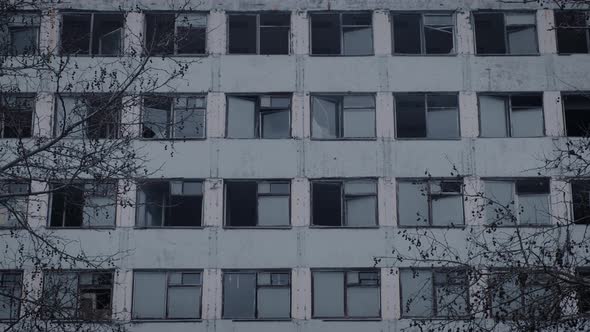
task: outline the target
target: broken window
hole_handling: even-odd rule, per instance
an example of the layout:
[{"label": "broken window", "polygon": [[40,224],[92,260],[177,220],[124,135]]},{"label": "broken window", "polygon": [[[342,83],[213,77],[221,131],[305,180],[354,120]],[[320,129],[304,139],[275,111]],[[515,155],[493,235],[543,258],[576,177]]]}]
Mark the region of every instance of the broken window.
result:
[{"label": "broken window", "polygon": [[394,53],[399,54],[450,54],[454,52],[454,24],[453,15],[449,13],[392,13],[393,29]]},{"label": "broken window", "polygon": [[92,55],[121,55],[123,50],[124,26],[125,16],[121,13],[64,13],[62,18],[61,49],[63,54]]},{"label": "broken window", "polygon": [[202,225],[203,185],[201,181],[177,180],[170,180],[168,181],[149,181],[140,184],[138,189],[137,226],[142,227],[196,227]]},{"label": "broken window", "polygon": [[312,225],[317,226],[346,227],[368,227],[377,226],[377,182],[373,179],[350,179],[345,180],[318,180],[312,182]]},{"label": "broken window", "polygon": [[0,138],[24,138],[32,136],[32,129],[33,117],[35,106],[35,98],[33,95],[25,94],[5,94],[0,97]]},{"label": "broken window", "polygon": [[4,181],[0,183],[0,228],[5,227],[16,227],[23,226],[26,222],[28,207],[28,194],[30,191],[30,187],[28,183],[18,182],[8,182]]},{"label": "broken window", "polygon": [[76,228],[114,227],[115,223],[116,201],[116,183],[111,182],[98,183],[94,182],[76,183],[71,184],[61,183],[55,183],[51,185],[51,209],[49,227]]},{"label": "broken window", "polygon": [[72,138],[106,139],[117,138],[120,133],[120,121],[122,105],[121,98],[112,98],[107,95],[94,94],[86,96],[59,96],[57,101],[56,112],[56,121],[54,131],[55,136],[63,135]]},{"label": "broken window", "polygon": [[585,94],[573,95],[575,94],[568,94],[562,96],[565,117],[566,135],[572,137],[588,136],[590,128],[590,96]]},{"label": "broken window", "polygon": [[289,270],[264,270],[260,271],[223,271],[223,313],[222,315],[224,319],[290,319],[291,315],[291,278]]},{"label": "broken window", "polygon": [[142,137],[152,139],[167,139],[176,138],[180,139],[205,138],[206,100],[204,96],[158,96],[154,95],[144,97],[143,101],[142,130]]},{"label": "broken window", "polygon": [[555,11],[555,26],[557,41],[558,53],[562,54],[589,53],[590,37],[590,11],[569,11]]},{"label": "broken window", "polygon": [[152,55],[185,55],[206,54],[207,16],[205,13],[151,13],[146,15],[146,52]]},{"label": "broken window", "polygon": [[143,320],[178,319],[201,319],[202,280],[202,275],[201,271],[193,270],[188,270],[176,271],[172,270],[170,271],[135,271],[133,279],[133,304],[132,319]]},{"label": "broken window", "polygon": [[290,13],[259,13],[247,14],[241,13],[239,14],[228,14],[229,34],[228,39],[229,41],[228,54],[289,54],[290,34]]},{"label": "broken window", "polygon": [[586,180],[575,180],[571,181],[573,210],[573,222],[577,224],[590,224],[590,181]]},{"label": "broken window", "polygon": [[0,321],[9,320],[15,320],[19,318],[20,302],[22,283],[22,273],[14,271],[0,271]]},{"label": "broken window", "polygon": [[416,269],[404,268],[400,270],[400,280],[402,315],[404,317],[429,318],[429,317],[448,318],[452,317],[456,318],[468,316],[469,312],[469,285],[467,277],[467,271],[463,270],[445,268],[431,269]]},{"label": "broken window", "polygon": [[226,181],[226,210],[225,214],[227,227],[288,227],[290,224],[290,185],[288,181],[272,180],[267,181]]},{"label": "broken window", "polygon": [[312,314],[312,318],[376,318],[380,317],[381,306],[380,303],[380,279],[379,270],[375,269],[360,269],[358,270],[322,270],[312,271],[313,293]]},{"label": "broken window", "polygon": [[514,94],[510,95],[479,95],[480,121],[480,137],[538,137],[544,135],[544,126],[543,103],[541,94]]},{"label": "broken window", "polygon": [[71,272],[46,272],[43,283],[43,291],[41,303],[44,317],[49,319],[64,320],[76,319],[90,321],[111,319],[112,308],[113,272],[103,271],[89,272],[83,271]]},{"label": "broken window", "polygon": [[345,55],[350,56],[373,55],[372,18],[371,13],[311,13],[311,53],[315,55]]},{"label": "broken window", "polygon": [[476,54],[491,55],[511,54],[516,55],[521,55],[538,54],[535,12],[475,12],[473,15],[475,28],[476,48]]},{"label": "broken window", "polygon": [[227,97],[227,138],[267,138],[269,139],[290,138],[290,132],[291,96],[285,95],[236,95]]},{"label": "broken window", "polygon": [[460,134],[459,125],[459,120],[458,99],[457,94],[395,94],[396,132],[396,138],[415,138],[446,139],[459,138]]},{"label": "broken window", "polygon": [[549,186],[549,180],[545,178],[538,179],[504,180],[485,180],[485,203],[486,217],[489,224],[501,226],[527,225],[530,226],[550,224],[549,195],[550,191]]},{"label": "broken window", "polygon": [[464,224],[463,200],[462,189],[463,185],[461,180],[450,180],[400,180],[398,183],[398,213],[400,226],[435,226],[450,227]]},{"label": "broken window", "polygon": [[315,95],[311,97],[312,111],[312,138],[324,139],[361,138],[361,139],[372,138],[376,137],[375,100],[374,95]]},{"label": "broken window", "polygon": [[0,53],[6,55],[32,55],[37,54],[39,46],[40,15],[32,13],[4,13],[0,19]]}]

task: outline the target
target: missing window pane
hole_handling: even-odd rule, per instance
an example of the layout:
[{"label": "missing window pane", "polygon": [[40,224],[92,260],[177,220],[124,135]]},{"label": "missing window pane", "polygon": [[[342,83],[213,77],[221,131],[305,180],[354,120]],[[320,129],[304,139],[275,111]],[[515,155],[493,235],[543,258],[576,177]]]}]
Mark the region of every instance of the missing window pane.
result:
[{"label": "missing window pane", "polygon": [[555,28],[557,36],[558,51],[562,54],[584,53],[588,53],[589,46],[588,43],[588,25],[587,21],[588,13],[586,12],[570,11],[557,11],[555,14]]},{"label": "missing window pane", "polygon": [[260,54],[276,55],[281,54],[289,54],[289,37],[290,29],[287,25],[287,27],[260,27]]},{"label": "missing window pane", "polygon": [[63,16],[62,23],[61,48],[62,52],[66,54],[90,54],[91,26],[91,14],[68,14]]},{"label": "missing window pane", "polygon": [[239,227],[245,227],[249,226],[253,227],[257,225],[257,182],[241,182],[228,182],[226,185],[226,221],[228,226]]},{"label": "missing window pane", "polygon": [[257,54],[257,15],[229,15],[229,54]]},{"label": "missing window pane", "polygon": [[313,209],[313,224],[321,226],[342,226],[341,205],[342,198],[341,195],[341,187],[340,183],[325,183],[320,182],[316,183],[313,183],[312,192],[313,190],[313,199],[312,203]]},{"label": "missing window pane", "polygon": [[340,34],[340,18],[339,14],[317,14],[311,16],[312,25],[311,26],[312,31],[311,32],[312,54],[338,55],[341,53]]},{"label": "missing window pane", "polygon": [[476,41],[476,54],[506,54],[506,47],[504,37],[504,17],[502,13],[474,13],[474,18]]},{"label": "missing window pane", "polygon": [[202,14],[191,14],[186,13],[179,15],[176,19],[176,32],[177,54],[204,54],[206,51],[206,15]]},{"label": "missing window pane", "polygon": [[421,54],[421,31],[420,24],[421,14],[394,14],[393,17],[394,50],[395,53],[406,54]]},{"label": "missing window pane", "polygon": [[397,129],[397,137],[404,138],[413,138],[426,137],[427,134],[426,129],[425,102],[424,95],[395,95],[396,106],[395,106]]},{"label": "missing window pane", "polygon": [[566,132],[567,136],[586,136],[590,131],[590,98],[585,95],[564,95],[563,99],[566,127]]}]

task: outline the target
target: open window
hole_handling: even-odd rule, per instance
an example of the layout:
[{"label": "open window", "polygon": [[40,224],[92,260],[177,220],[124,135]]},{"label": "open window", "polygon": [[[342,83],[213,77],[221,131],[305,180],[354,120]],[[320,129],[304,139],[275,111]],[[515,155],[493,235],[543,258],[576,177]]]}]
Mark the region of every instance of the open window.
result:
[{"label": "open window", "polygon": [[541,94],[517,94],[489,95],[479,95],[480,123],[480,137],[539,137],[544,135],[544,126],[543,103]]},{"label": "open window", "polygon": [[27,138],[32,136],[33,117],[35,106],[35,99],[34,95],[24,94],[3,94],[0,98],[0,138]]},{"label": "open window", "polygon": [[572,137],[587,137],[590,133],[590,94],[564,94],[562,97],[566,131],[566,135]]},{"label": "open window", "polygon": [[289,270],[261,270],[257,271],[241,270],[230,270],[223,272],[223,310],[222,317],[225,319],[255,319],[278,320],[288,320],[291,316],[291,278]]},{"label": "open window", "polygon": [[464,225],[463,192],[463,185],[462,180],[453,179],[441,180],[424,180],[426,179],[406,180],[400,179],[398,182],[398,217],[400,226],[409,226],[414,227],[418,226],[433,227],[448,227]]},{"label": "open window", "polygon": [[395,94],[396,138],[416,138],[439,139],[451,139],[460,138],[458,99],[457,94],[437,94],[412,93],[408,94]]},{"label": "open window", "polygon": [[590,285],[590,271],[587,267],[583,267],[576,270],[577,277],[580,281],[576,291],[578,312],[581,313],[590,313],[590,287],[587,286]]},{"label": "open window", "polygon": [[137,320],[156,320],[177,319],[188,320],[201,318],[202,286],[202,272],[198,270],[170,270],[168,271],[134,271],[133,280],[133,302],[132,319]]},{"label": "open window", "polygon": [[500,180],[490,179],[484,181],[485,214],[488,224],[499,226],[540,226],[550,224],[550,218],[551,214],[550,210],[549,197],[550,192],[549,185],[549,179],[545,178],[528,178],[530,179],[508,180]]},{"label": "open window", "polygon": [[144,97],[143,102],[142,125],[142,137],[148,139],[184,139],[205,138],[206,107],[206,100],[204,96],[178,96],[153,95]]},{"label": "open window", "polygon": [[268,12],[264,13],[237,13],[228,15],[229,34],[228,37],[228,54],[264,54],[268,55],[285,54],[289,54],[290,40],[290,14],[281,12]]},{"label": "open window", "polygon": [[90,228],[111,227],[115,227],[116,201],[116,182],[104,182],[102,183],[92,182],[81,183],[55,183],[51,184],[51,207],[49,225],[51,227],[66,228]]},{"label": "open window", "polygon": [[140,184],[138,189],[137,222],[137,226],[142,227],[198,227],[202,225],[203,185],[201,181],[187,180],[160,180],[156,181],[148,181]]},{"label": "open window", "polygon": [[20,182],[14,182],[2,181],[0,184],[0,228],[7,227],[11,228],[23,226],[26,222],[28,209],[28,195],[30,191],[30,186],[28,183]]},{"label": "open window", "polygon": [[566,10],[562,11],[555,11],[555,27],[557,42],[558,53],[561,54],[588,53],[590,48],[590,11],[585,11]]},{"label": "open window", "polygon": [[4,55],[33,55],[38,53],[39,45],[40,15],[33,13],[13,13],[5,12],[0,19],[0,53]]},{"label": "open window", "polygon": [[377,318],[381,317],[380,280],[379,269],[347,269],[345,270],[312,270],[312,288],[313,292],[312,313],[312,318],[337,319]]},{"label": "open window", "polygon": [[225,201],[226,208],[225,213],[225,221],[226,227],[288,227],[290,224],[290,185],[289,181],[279,180],[249,181],[245,180],[226,181],[225,188],[226,192]]},{"label": "open window", "polygon": [[377,182],[373,179],[351,179],[341,180],[336,179],[332,180],[316,180],[312,181],[312,225],[316,226],[333,227],[372,227],[377,226]]},{"label": "open window", "polygon": [[120,122],[122,107],[122,98],[113,98],[109,95],[103,94],[93,94],[91,95],[65,96],[59,96],[57,100],[54,131],[54,136],[64,135],[70,138],[107,139],[113,139],[119,137],[120,133]]},{"label": "open window", "polygon": [[319,12],[310,14],[311,24],[311,54],[316,55],[339,55],[352,56],[373,55],[373,50],[372,16],[370,12],[362,12],[332,13]]},{"label": "open window", "polygon": [[312,138],[317,139],[368,139],[376,137],[375,96],[368,94],[358,94],[354,95],[311,95],[312,129]]},{"label": "open window", "polygon": [[206,53],[207,17],[206,13],[193,13],[183,12],[181,13],[150,13],[146,14],[146,30],[145,51],[151,55],[202,55]]},{"label": "open window", "polygon": [[123,50],[124,28],[125,16],[121,13],[69,13],[67,12],[62,14],[61,39],[61,51],[63,54],[78,55],[87,55],[112,56],[121,55]]},{"label": "open window", "polygon": [[395,12],[391,14],[393,25],[393,45],[395,54],[450,54],[454,52],[454,18],[452,13],[397,13]]},{"label": "open window", "polygon": [[486,12],[482,11],[473,13],[475,30],[476,54],[481,55],[501,55],[505,54],[518,55],[531,55],[538,54],[538,53],[535,12]]},{"label": "open window", "polygon": [[270,95],[229,95],[227,98],[227,129],[226,136],[229,138],[259,138],[278,139],[290,137],[291,99],[291,95],[285,95],[274,94]]},{"label": "open window", "polygon": [[0,321],[9,321],[18,319],[21,301],[22,279],[22,272],[12,271],[0,270]]},{"label": "open window", "polygon": [[577,224],[590,224],[590,180],[571,180],[572,198],[573,218],[573,222]]}]

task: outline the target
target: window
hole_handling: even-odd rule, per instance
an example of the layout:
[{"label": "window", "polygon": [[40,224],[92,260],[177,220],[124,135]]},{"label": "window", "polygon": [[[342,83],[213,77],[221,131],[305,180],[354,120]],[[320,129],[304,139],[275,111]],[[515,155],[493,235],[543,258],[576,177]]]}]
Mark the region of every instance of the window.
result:
[{"label": "window", "polygon": [[229,138],[266,138],[271,139],[290,138],[290,130],[291,96],[285,95],[236,95],[227,97],[227,129],[226,136]]},{"label": "window", "polygon": [[402,180],[398,181],[398,214],[400,226],[439,226],[446,227],[460,225],[464,224],[463,200],[462,189],[462,181],[450,179],[448,180]]},{"label": "window", "polygon": [[395,94],[396,132],[396,138],[417,138],[440,139],[448,139],[459,138],[460,134],[459,125],[459,115],[457,94],[422,94],[413,93],[411,94]]},{"label": "window", "polygon": [[28,210],[28,194],[30,190],[28,183],[18,182],[5,182],[0,182],[0,228],[5,227],[19,227],[26,223],[26,219]]},{"label": "window", "polygon": [[106,139],[118,138],[120,134],[120,120],[122,105],[122,101],[120,98],[112,99],[106,95],[98,95],[94,94],[91,96],[59,96],[57,101],[56,118],[56,124],[54,130],[55,136],[64,135],[71,138]]},{"label": "window", "polygon": [[544,122],[542,94],[519,94],[517,95],[479,95],[480,121],[480,137],[538,137],[544,135]]},{"label": "window", "polygon": [[207,15],[204,13],[151,13],[146,15],[146,49],[149,54],[154,55],[185,55],[206,54]]},{"label": "window", "polygon": [[222,315],[224,319],[290,319],[291,315],[291,279],[289,270],[269,270],[265,271],[223,271],[223,313]]},{"label": "window", "polygon": [[312,225],[317,226],[346,227],[368,227],[377,226],[377,184],[375,180],[371,179],[356,179],[336,180],[317,180],[312,182]]},{"label": "window", "polygon": [[590,271],[586,268],[580,268],[577,272],[577,276],[579,285],[576,290],[577,298],[578,312],[583,313],[590,313],[590,287],[587,286],[590,284]]},{"label": "window", "polygon": [[196,227],[202,225],[202,216],[203,194],[202,182],[198,181],[176,180],[168,181],[152,181],[141,183],[138,188],[137,225],[141,227]]},{"label": "window", "polygon": [[64,13],[62,20],[61,45],[62,54],[93,55],[121,55],[123,50],[124,26],[125,16],[121,13]]},{"label": "window", "polygon": [[473,14],[475,27],[476,49],[476,54],[485,55],[499,55],[503,54],[522,55],[538,54],[535,14],[534,12],[477,12]]},{"label": "window", "polygon": [[373,95],[316,95],[311,96],[312,112],[312,138],[323,139],[364,139],[376,137],[375,99]]},{"label": "window", "polygon": [[116,183],[112,182],[98,183],[87,182],[89,183],[81,183],[67,184],[55,183],[51,185],[51,200],[50,227],[70,228],[91,227],[115,227],[116,199]]},{"label": "window", "polygon": [[170,319],[201,319],[202,275],[200,271],[192,270],[182,271],[135,271],[133,282],[133,303],[132,318],[139,320],[143,319],[147,320]]},{"label": "window", "polygon": [[531,226],[538,225],[546,225],[550,223],[549,197],[550,190],[549,187],[549,179],[543,178],[535,179],[510,180],[485,180],[485,203],[486,217],[489,224],[501,226],[527,225]]},{"label": "window", "polygon": [[380,317],[380,279],[379,270],[373,269],[360,269],[356,270],[320,270],[312,271],[312,290],[313,294],[312,313],[312,318],[376,318]]},{"label": "window", "polygon": [[572,95],[568,94],[562,96],[565,117],[566,135],[572,137],[586,136],[589,134],[590,124],[590,95],[586,94]]},{"label": "window", "polygon": [[573,205],[573,222],[577,224],[590,224],[590,181],[586,180],[575,180],[571,182]]},{"label": "window", "polygon": [[290,184],[288,181],[272,180],[266,181],[227,181],[225,186],[226,192],[226,206],[225,215],[227,227],[288,227],[290,224]]},{"label": "window", "polygon": [[15,13],[11,14],[6,12],[0,19],[0,53],[7,55],[30,55],[37,54],[39,46],[40,17],[38,14],[30,13]]},{"label": "window", "polygon": [[0,97],[0,138],[22,138],[31,137],[32,133],[33,114],[35,107],[35,97],[27,94],[6,94]]},{"label": "window", "polygon": [[557,41],[558,52],[562,54],[585,53],[589,53],[590,37],[590,12],[586,11],[555,11],[555,26]]},{"label": "window", "polygon": [[16,320],[19,316],[20,302],[22,283],[22,273],[13,271],[0,271],[0,321],[7,320]]},{"label": "window", "polygon": [[206,100],[204,96],[148,96],[143,98],[142,137],[150,139],[182,139],[205,138]]},{"label": "window", "polygon": [[422,318],[433,317],[443,318],[456,317],[466,317],[469,313],[469,287],[467,271],[463,270],[446,268],[430,269],[418,269],[404,268],[400,270],[400,280],[402,315],[404,317],[418,317]]},{"label": "window", "polygon": [[392,13],[393,29],[394,53],[399,54],[450,54],[454,52],[454,21],[453,14],[449,13]]},{"label": "window", "polygon": [[268,55],[275,54],[289,54],[290,38],[290,13],[265,13],[247,14],[242,13],[238,14],[228,14],[229,35],[228,38],[229,50],[228,54],[264,54]]},{"label": "window", "polygon": [[109,271],[96,271],[90,272],[82,271],[54,272],[50,271],[45,274],[43,286],[42,307],[45,318],[58,320],[71,319],[90,320],[88,321],[101,320],[107,320],[111,319],[113,282],[113,273]]},{"label": "window", "polygon": [[343,55],[350,56],[373,55],[372,18],[371,13],[365,12],[363,13],[311,13],[311,53],[314,55]]}]

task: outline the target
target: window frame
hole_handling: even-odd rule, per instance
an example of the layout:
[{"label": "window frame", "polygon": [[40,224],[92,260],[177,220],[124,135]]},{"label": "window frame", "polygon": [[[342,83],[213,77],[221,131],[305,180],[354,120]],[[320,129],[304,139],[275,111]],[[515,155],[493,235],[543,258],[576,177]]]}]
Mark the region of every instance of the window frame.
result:
[{"label": "window frame", "polygon": [[[389,12],[391,23],[391,35],[392,55],[397,56],[455,56],[458,54],[457,49],[457,21],[455,12],[446,10],[436,11],[431,10],[419,11],[400,11],[394,10]],[[420,42],[421,48],[420,53],[400,53],[395,51],[394,22],[394,16],[397,14],[413,14],[420,15]],[[425,33],[424,16],[429,16],[450,16],[453,23],[452,28],[452,51],[448,53],[426,53],[426,44]]]},{"label": "window frame", "polygon": [[4,286],[3,285],[4,275],[18,275],[19,280],[19,284],[12,288],[13,292],[18,291],[19,295],[19,299],[13,299],[16,303],[16,311],[14,314],[15,318],[11,318],[5,319],[0,318],[0,324],[7,322],[13,322],[17,320],[21,317],[21,305],[23,301],[22,296],[23,298],[24,276],[23,270],[15,269],[0,269],[0,289],[9,288]]},{"label": "window frame", "polygon": [[[366,57],[375,55],[375,37],[373,17],[373,12],[369,10],[335,11],[317,10],[319,11],[309,11],[307,15],[309,20],[309,56],[328,57]],[[321,15],[339,15],[339,26],[340,48],[340,54],[321,54],[313,52],[312,36],[313,36],[312,20],[313,20],[312,16],[317,16]],[[344,37],[343,28],[346,27],[365,27],[363,28],[371,27],[371,32],[372,44],[371,51],[366,54],[356,55],[352,55],[344,54]],[[354,15],[356,14],[367,14],[371,16],[371,26],[363,25],[343,25],[343,15]]]},{"label": "window frame", "polygon": [[[573,178],[568,180],[571,192],[571,204],[568,204],[568,207],[571,218],[571,223],[575,225],[586,225],[590,224],[590,213],[587,215],[582,217],[582,219],[576,219],[575,215],[576,201],[576,193],[574,190],[574,185],[579,185],[584,186],[586,190],[581,190],[580,194],[584,194],[586,197],[588,207],[590,210],[590,178]],[[589,269],[582,271],[590,273],[590,268]],[[575,222],[579,220],[580,222]]]},{"label": "window frame", "polygon": [[[59,46],[59,54],[62,55],[80,57],[120,57],[125,55],[125,39],[126,17],[127,12],[121,11],[103,11],[73,10],[62,10],[59,12],[60,16]],[[94,54],[93,52],[95,15],[122,15],[121,37],[120,44],[121,48],[119,54],[104,54],[100,53]],[[63,39],[62,37],[64,32],[63,17],[68,15],[74,16],[79,15],[90,15],[89,28],[88,54],[68,53],[63,51]]]},{"label": "window frame", "polygon": [[[141,129],[139,135],[139,139],[145,141],[198,141],[207,139],[207,94],[199,93],[180,93],[176,94],[158,93],[151,94],[147,94],[141,95],[141,113],[140,117]],[[186,137],[184,138],[175,136],[176,113],[175,100],[181,98],[194,98],[198,99],[200,98],[204,99],[204,107],[195,109],[199,110],[203,110],[204,115],[203,136],[201,137]],[[161,138],[152,138],[144,137],[143,133],[144,127],[144,120],[146,113],[145,102],[146,98],[170,98],[170,107],[169,111],[170,119],[166,124],[167,136],[169,137]]]},{"label": "window frame", "polygon": [[554,26],[553,29],[555,30],[554,35],[555,41],[556,39],[557,54],[560,55],[586,54],[590,53],[590,9],[559,9],[554,11],[553,17],[555,22],[557,22],[557,15],[564,12],[568,13],[572,13],[579,12],[585,13],[586,17],[586,21],[587,21],[585,30],[586,38],[586,43],[587,53],[581,53],[561,52],[559,49],[559,45],[558,32],[559,26]]},{"label": "window frame", "polygon": [[[538,23],[536,15],[536,10],[522,10],[475,10],[471,12],[470,19],[473,25],[473,29],[474,55],[477,56],[540,56],[538,29]],[[502,14],[503,24],[503,37],[505,49],[505,53],[477,53],[477,37],[475,25],[475,14]],[[536,53],[517,54],[511,53],[506,20],[506,14],[519,14],[531,14],[534,18],[534,24],[519,24],[511,25],[509,26],[526,27],[534,26],[535,32],[535,36],[534,40],[536,47]]]},{"label": "window frame", "polygon": [[[16,52],[10,52],[7,50],[0,50],[0,55],[5,56],[35,56],[40,54],[41,52],[40,46],[41,26],[42,13],[40,11],[32,10],[19,10],[9,14],[14,14],[13,17],[18,16],[35,16],[39,23],[28,25],[17,25],[18,28],[31,28],[35,30],[36,43],[34,46],[34,50],[23,54]],[[8,23],[6,26],[8,34],[10,35],[11,28],[10,22],[6,22]],[[13,46],[12,39],[11,39],[7,46],[14,48]]]},{"label": "window frame", "polygon": [[[285,140],[293,138],[293,130],[292,126],[293,116],[292,117],[293,109],[293,93],[277,93],[274,92],[270,93],[225,93],[225,129],[224,138],[234,140],[262,139],[267,140]],[[255,104],[254,119],[255,128],[253,130],[255,134],[254,137],[247,138],[239,137],[229,137],[229,97],[241,98],[256,98]],[[266,112],[273,112],[284,110],[284,108],[264,107],[261,106],[261,100],[263,97],[267,97],[271,98],[271,104],[272,102],[272,98],[289,98],[289,107],[288,111],[289,117],[289,130],[288,137],[276,138],[263,137],[262,114]]]},{"label": "window frame", "polygon": [[[60,124],[59,114],[62,110],[66,112],[66,116],[70,116],[71,110],[65,109],[66,104],[65,99],[74,99],[78,102],[85,104],[85,108],[87,103],[92,102],[91,98],[95,97],[99,100],[104,97],[108,97],[116,93],[101,92],[99,93],[88,92],[83,93],[74,93],[54,94],[55,99],[53,104],[51,136],[56,137],[63,134],[58,127]],[[66,135],[61,139],[72,140],[107,140],[120,139],[122,135],[123,119],[123,114],[125,111],[125,105],[123,101],[123,96],[116,98],[111,105],[111,107],[116,108],[116,127],[112,137],[101,138],[89,137],[89,127],[88,123],[91,119],[87,112],[84,115],[85,120],[75,128],[83,132],[81,137]],[[106,111],[104,108],[101,112],[94,114],[96,115]],[[89,111],[87,107],[85,111]]]},{"label": "window frame", "polygon": [[[3,190],[6,185],[10,186],[11,185],[26,185],[28,194],[17,195],[16,197],[24,200],[25,208],[23,212],[23,222],[27,224],[29,217],[29,206],[30,199],[29,199],[31,191],[31,181],[22,181],[0,180],[0,189]],[[19,229],[24,226],[17,223],[13,225],[6,225],[0,224],[0,230],[15,229]],[[2,201],[6,200],[15,199],[14,195],[13,197],[0,198],[0,210],[3,209]]]},{"label": "window frame", "polygon": [[[547,137],[546,129],[545,112],[544,92],[483,92],[477,94],[478,122],[478,138],[517,138],[515,139],[524,138],[532,138]],[[543,124],[542,125],[542,136],[513,136],[512,131],[513,133],[512,115],[513,111],[512,102],[512,97],[533,97],[531,96],[539,97],[541,101],[541,111]],[[482,111],[480,99],[481,96],[498,97],[505,98],[504,113],[506,121],[506,127],[507,136],[482,136],[482,120],[481,113]]]},{"label": "window frame", "polygon": [[[269,11],[257,11],[253,12],[237,11],[231,11],[226,13],[226,26],[228,27],[226,30],[226,41],[227,39],[226,54],[229,55],[270,55],[274,56],[287,55],[292,55],[293,53],[291,45],[292,38],[291,37],[292,31],[292,27],[291,12],[282,10],[271,10]],[[260,15],[268,15],[270,14],[278,14],[289,15],[288,36],[288,40],[287,42],[289,46],[286,54],[273,54],[261,53],[261,28],[278,27],[286,27],[288,26],[270,25],[261,25]],[[234,53],[230,52],[230,28],[229,30],[230,16],[256,16],[256,53]]]},{"label": "window frame", "polygon": [[[149,54],[150,57],[158,58],[159,57],[205,57],[209,56],[209,47],[207,38],[209,33],[209,12],[196,10],[194,11],[187,10],[181,11],[159,10],[150,10],[144,12],[144,16],[143,27],[144,35],[142,38],[143,49],[142,53],[145,55]],[[204,16],[206,20],[205,29],[205,46],[204,53],[178,53],[177,32],[177,18],[187,14],[199,14]],[[147,50],[148,22],[148,16],[158,16],[160,15],[173,15],[174,19],[174,27],[173,36],[174,40],[173,51],[172,53],[159,52],[151,53]]]},{"label": "window frame", "polygon": [[[560,99],[561,103],[562,111],[563,130],[563,134],[566,138],[570,137],[575,139],[576,138],[582,138],[585,136],[570,136],[567,129],[567,117],[566,113],[567,113],[566,105],[565,101],[566,97],[571,96],[583,97],[588,99],[588,105],[590,109],[590,90],[584,90],[582,91],[577,91],[573,92],[573,91],[562,92],[560,95]],[[590,126],[588,130],[590,134]],[[589,53],[590,51],[590,44],[589,46]],[[589,28],[590,31],[590,25]]]},{"label": "window frame", "polygon": [[[24,93],[7,93],[0,97],[0,139],[6,139],[10,140],[17,139],[25,139],[31,138],[35,136],[35,123],[34,119],[36,115],[36,105],[37,97],[35,93],[30,93],[26,92]],[[9,137],[5,137],[5,122],[6,116],[5,112],[10,112],[14,110],[6,106],[6,99],[13,99],[11,98],[22,99],[31,99],[31,109],[30,126],[31,134],[30,136],[16,137],[13,138]],[[20,108],[19,111],[23,111]]]},{"label": "window frame", "polygon": [[[310,140],[315,141],[377,141],[377,108],[376,93],[367,92],[351,93],[350,92],[342,93],[326,92],[328,93],[310,93],[310,97],[309,101],[310,105],[310,116],[309,120],[310,130]],[[373,108],[374,118],[373,127],[374,137],[347,137],[343,136],[344,128],[344,97],[366,97],[368,96],[372,98],[375,106]],[[313,123],[314,119],[313,116],[314,110],[313,108],[314,98],[323,98],[321,97],[338,99],[338,108],[336,114],[336,138],[330,138],[314,137],[313,128]],[[348,109],[365,109],[367,108],[353,107]]]}]

